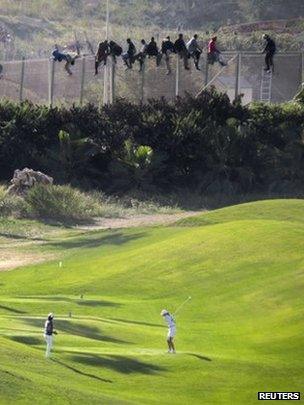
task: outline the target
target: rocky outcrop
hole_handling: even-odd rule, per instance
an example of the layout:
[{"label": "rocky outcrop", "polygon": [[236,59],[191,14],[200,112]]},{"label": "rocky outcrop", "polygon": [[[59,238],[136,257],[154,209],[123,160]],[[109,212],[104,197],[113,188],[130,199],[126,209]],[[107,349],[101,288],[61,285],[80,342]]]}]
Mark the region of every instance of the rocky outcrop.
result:
[{"label": "rocky outcrop", "polygon": [[39,171],[35,171],[29,168],[25,168],[22,170],[15,170],[13,178],[11,181],[11,185],[8,190],[8,194],[25,195],[29,189],[38,184],[48,185],[53,184],[53,178]]}]

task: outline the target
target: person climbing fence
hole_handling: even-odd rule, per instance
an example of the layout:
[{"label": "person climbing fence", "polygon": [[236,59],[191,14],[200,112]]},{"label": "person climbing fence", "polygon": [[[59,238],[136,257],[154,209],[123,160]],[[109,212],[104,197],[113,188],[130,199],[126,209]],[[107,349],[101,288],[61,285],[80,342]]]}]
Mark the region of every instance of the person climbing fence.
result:
[{"label": "person climbing fence", "polygon": [[187,44],[187,49],[190,56],[191,57],[193,58],[194,62],[194,64],[197,70],[200,70],[199,63],[202,52],[202,50],[198,43],[198,36],[196,33]]},{"label": "person climbing fence", "polygon": [[122,57],[127,69],[132,69],[135,59],[136,52],[136,48],[134,44],[129,37],[126,42],[127,42],[127,50],[126,52],[122,54]]},{"label": "person climbing fence", "polygon": [[64,67],[68,74],[72,75],[71,67],[75,64],[76,59],[80,57],[79,49],[78,52],[70,52],[64,51],[66,52],[60,52],[59,49],[58,45],[56,44],[54,49],[52,53],[53,60],[59,62],[65,61],[66,62]]},{"label": "person climbing fence", "polygon": [[165,57],[165,59],[167,70],[167,75],[171,74],[172,70],[171,69],[170,62],[170,58],[171,54],[175,53],[175,49],[174,44],[171,40],[170,36],[167,36],[163,41],[162,43],[161,52],[162,57]]},{"label": "person climbing fence", "polygon": [[153,36],[151,39],[151,40],[147,46],[146,51],[147,54],[149,58],[155,57],[156,61],[156,64],[157,68],[160,64],[161,60],[161,55],[158,48],[157,44]]},{"label": "person climbing fence", "polygon": [[264,45],[263,53],[265,53],[265,71],[268,73],[274,73],[274,63],[273,59],[276,52],[276,46],[275,42],[269,35],[265,34],[262,37],[265,42],[265,47]]},{"label": "person climbing fence", "polygon": [[217,47],[217,38],[216,36],[212,38],[211,39],[208,44],[208,50],[207,57],[208,63],[212,65],[216,62],[218,62],[222,67],[227,66],[227,64],[225,60],[222,57],[221,53]]},{"label": "person climbing fence", "polygon": [[104,41],[99,43],[97,51],[95,57],[95,75],[99,74],[98,73],[98,69],[101,63],[103,63],[104,66],[106,66],[107,60],[107,58],[110,53],[110,48],[107,40]]},{"label": "person climbing fence", "polygon": [[188,60],[189,62],[189,56],[185,41],[182,33],[180,33],[177,40],[175,41],[174,46],[176,52],[183,61],[184,63],[184,67],[186,70],[190,70],[189,65]]},{"label": "person climbing fence", "polygon": [[148,46],[144,38],[143,40],[142,38],[141,43],[141,47],[139,52],[135,55],[134,59],[138,61],[140,65],[139,73],[143,71],[143,68],[147,54],[147,48]]}]

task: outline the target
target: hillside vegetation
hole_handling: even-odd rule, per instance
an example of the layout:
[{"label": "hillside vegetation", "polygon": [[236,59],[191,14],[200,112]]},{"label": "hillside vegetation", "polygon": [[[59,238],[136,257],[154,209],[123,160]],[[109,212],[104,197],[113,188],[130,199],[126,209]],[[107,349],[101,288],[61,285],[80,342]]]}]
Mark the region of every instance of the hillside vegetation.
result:
[{"label": "hillside vegetation", "polygon": [[[201,217],[210,218],[209,222],[198,220],[183,226],[158,227],[65,235],[64,240],[58,235],[42,246],[35,246],[36,251],[53,253],[53,261],[0,273],[0,339],[1,343],[0,362],[0,403],[83,403],[98,404],[102,403],[183,404],[255,404],[258,391],[301,390],[304,373],[303,362],[303,253],[304,229],[302,217],[298,213],[304,209],[303,199],[260,202],[213,212]],[[158,313],[165,307],[172,311],[190,294],[193,300],[177,315],[177,352],[176,356],[166,354],[165,343],[166,330]],[[57,331],[54,356],[50,361],[45,361],[42,329],[44,318],[51,310],[55,313]]]},{"label": "hillside vegetation", "polygon": [[[193,35],[193,30],[198,31],[204,44],[208,39],[211,33],[224,26],[233,26],[221,35],[221,46],[225,49],[261,49],[260,28],[253,28],[259,35],[254,32],[244,33],[241,28],[237,39],[234,33],[239,31],[236,24],[262,20],[271,20],[296,18],[304,16],[304,6],[302,0],[277,0],[273,2],[266,0],[237,0],[231,1],[227,4],[227,0],[186,0],[169,1],[159,0],[155,1],[149,0],[125,1],[111,0],[111,19],[110,36],[119,41],[124,41],[128,35],[139,41],[143,36],[147,39],[152,35],[161,38],[166,34],[176,35],[177,30],[183,30],[188,36]],[[15,40],[14,48],[2,53],[2,57],[15,58],[39,56],[48,56],[55,43],[68,44],[74,41],[76,36],[84,46],[86,36],[95,47],[97,43],[105,34],[106,0],[93,0],[89,1],[79,0],[55,0],[51,2],[44,0],[24,0],[16,2],[5,0],[0,0],[0,26],[9,32]],[[303,42],[303,29],[299,32],[299,21],[288,22],[289,29],[286,35],[275,29],[273,33],[277,33],[279,49],[300,49]],[[272,31],[271,25],[267,30]]]}]

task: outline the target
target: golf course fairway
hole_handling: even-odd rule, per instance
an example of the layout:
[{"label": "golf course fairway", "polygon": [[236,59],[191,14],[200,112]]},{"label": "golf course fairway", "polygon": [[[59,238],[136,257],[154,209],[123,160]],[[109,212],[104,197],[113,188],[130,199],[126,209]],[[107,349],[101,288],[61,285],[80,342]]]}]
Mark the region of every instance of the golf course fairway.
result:
[{"label": "golf course fairway", "polygon": [[[304,375],[303,357],[304,263],[304,200],[272,200],[230,207],[207,213],[167,226],[75,233],[71,231],[67,237],[50,239],[32,247],[29,240],[27,248],[52,255],[52,259],[39,264],[0,272],[0,404],[212,404],[256,404],[258,391],[302,391]],[[176,354],[168,354],[166,346],[166,327],[159,313],[165,308],[172,312],[189,296],[193,297],[177,315]],[[52,357],[45,360],[45,343],[43,339],[43,325],[49,311],[55,314],[54,324],[57,331]],[[2,244],[11,242],[2,238]]]}]

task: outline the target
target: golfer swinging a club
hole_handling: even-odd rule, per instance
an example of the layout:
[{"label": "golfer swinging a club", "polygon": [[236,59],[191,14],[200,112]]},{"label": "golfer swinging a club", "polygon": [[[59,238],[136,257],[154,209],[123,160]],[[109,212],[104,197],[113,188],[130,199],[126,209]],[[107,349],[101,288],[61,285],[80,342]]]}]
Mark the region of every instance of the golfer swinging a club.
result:
[{"label": "golfer swinging a club", "polygon": [[54,331],[54,327],[53,323],[54,315],[51,313],[50,313],[45,323],[44,336],[46,343],[46,355],[45,353],[46,358],[50,357],[51,352],[53,344],[53,334],[57,335],[57,333],[58,332]]},{"label": "golfer swinging a club", "polygon": [[176,354],[174,343],[173,341],[176,333],[176,326],[175,321],[171,314],[166,310],[165,309],[161,311],[161,316],[164,318],[168,325],[168,332],[167,339],[168,349],[168,353]]}]

